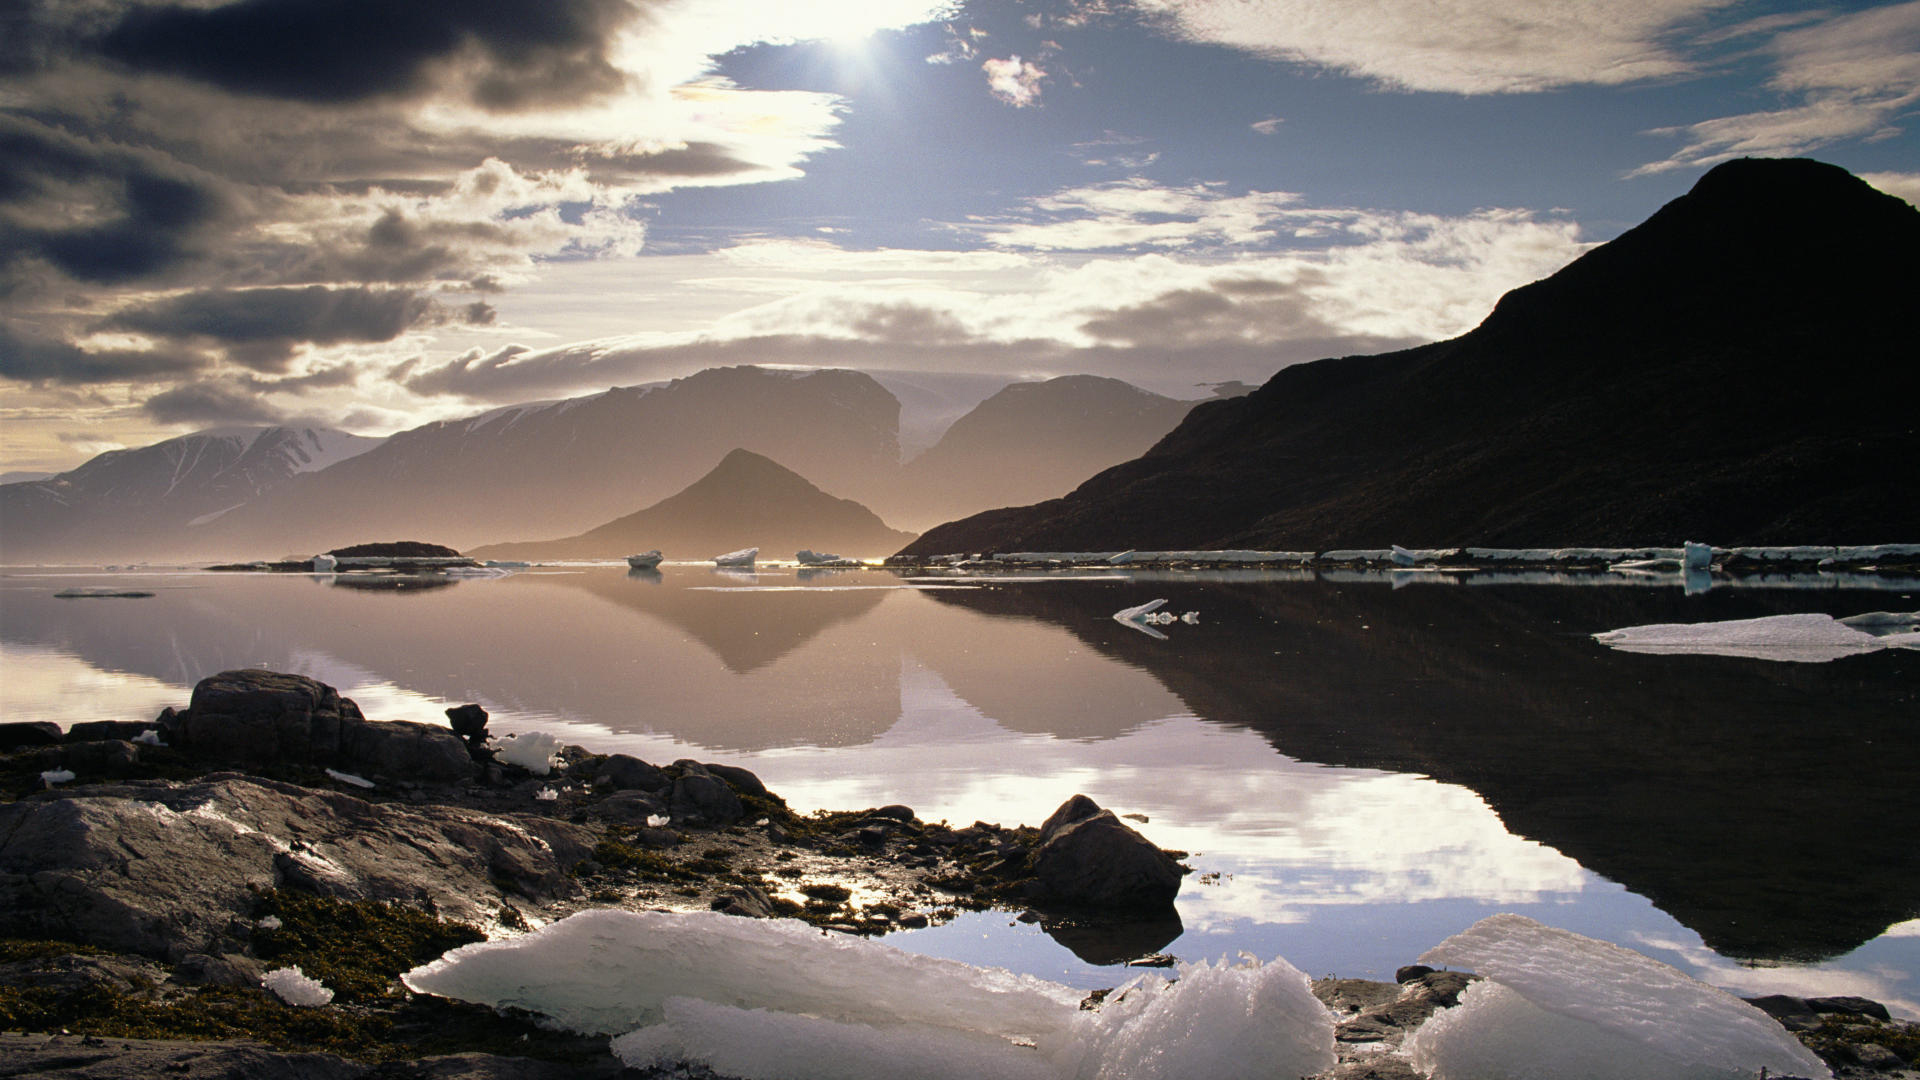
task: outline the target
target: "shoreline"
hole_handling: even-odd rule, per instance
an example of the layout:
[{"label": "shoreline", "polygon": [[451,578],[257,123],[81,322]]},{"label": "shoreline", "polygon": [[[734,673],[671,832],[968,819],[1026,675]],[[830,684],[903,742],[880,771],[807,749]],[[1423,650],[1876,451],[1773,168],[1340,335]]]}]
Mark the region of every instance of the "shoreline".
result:
[{"label": "shoreline", "polygon": [[[76,1054],[154,1063],[142,1054],[178,1054],[189,1036],[217,1075],[247,1075],[253,1055],[332,1055],[337,1076],[373,1075],[378,1063],[483,1053],[490,1063],[442,1061],[431,1076],[545,1077],[557,1066],[622,1074],[601,1041],[544,1030],[530,1019],[399,991],[399,973],[459,942],[513,935],[592,907],[688,911],[803,920],[826,933],[872,937],[944,922],[963,910],[1001,910],[1038,923],[1076,950],[1108,948],[1106,964],[1153,952],[1158,910],[1049,901],[1033,865],[1049,826],[925,823],[904,806],[797,815],[745,769],[682,760],[663,767],[570,746],[487,745],[484,715],[449,709],[452,728],[382,721],[378,745],[341,737],[333,761],[276,759],[231,768],[245,741],[213,734],[205,707],[147,723],[97,722],[31,742],[33,725],[8,725],[0,762],[0,896],[14,915],[0,951],[0,1032],[40,1027],[40,1038],[0,1038],[0,1059],[17,1068]],[[1405,985],[1328,977],[1313,987],[1335,1016],[1341,1064],[1327,1077],[1418,1077],[1391,1049],[1435,1009],[1453,1005],[1463,984],[1437,989],[1416,973]],[[1914,1076],[1920,1025],[1818,1010],[1789,998],[1779,1014],[1843,1076]],[[343,1000],[322,1010],[295,1009],[259,989],[262,974],[279,963],[335,972]],[[337,737],[367,724],[352,704],[314,683],[302,731],[329,715]],[[37,868],[22,864],[32,835],[49,839]],[[126,824],[158,818],[169,827],[142,833]],[[1115,984],[1138,973],[1116,967]]]}]

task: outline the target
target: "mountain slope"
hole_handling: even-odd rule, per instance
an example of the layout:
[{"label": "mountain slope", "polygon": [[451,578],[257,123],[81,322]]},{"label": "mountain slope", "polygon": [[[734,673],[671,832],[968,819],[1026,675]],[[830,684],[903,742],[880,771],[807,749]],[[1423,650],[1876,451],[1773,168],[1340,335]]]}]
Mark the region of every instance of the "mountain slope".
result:
[{"label": "mountain slope", "polygon": [[659,386],[615,389],[589,397],[502,409],[466,420],[435,423],[394,435],[378,450],[309,478],[272,500],[207,529],[200,550],[216,555],[322,549],[372,538],[404,536],[434,540],[462,548],[528,534],[565,535],[586,529],[682,489],[729,449],[744,447],[794,464],[839,490],[859,491],[896,470],[898,403],[870,377],[851,371],[790,372],[738,367],[712,369]]},{"label": "mountain slope", "polygon": [[1913,407],[1920,376],[1904,315],[1910,304],[1912,251],[1920,250],[1920,212],[1832,166],[1805,160],[1740,160],[1719,166],[1644,223],[1544,280],[1508,293],[1479,328],[1457,339],[1401,352],[1286,367],[1249,398],[1203,404],[1145,456],[1101,473],[1061,500],[983,514],[931,530],[907,550],[919,554],[968,550],[1489,545],[1878,542],[1920,535],[1920,425]]},{"label": "mountain slope", "polygon": [[382,441],[325,428],[254,427],[208,430],[139,448],[103,453],[73,470],[48,479],[0,486],[0,558],[13,562],[82,562],[157,557],[181,553],[192,525],[217,518],[266,495],[297,477],[364,454]]},{"label": "mountain slope", "polygon": [[1174,427],[1194,404],[1157,395],[1119,380],[1091,375],[1075,375],[1008,385],[956,420],[932,447],[902,467],[899,486],[884,505],[889,516],[904,523],[932,524],[961,514],[1061,495],[1102,469],[1140,455]]},{"label": "mountain slope", "polygon": [[829,495],[796,473],[759,454],[735,448],[701,479],[667,499],[571,538],[549,541],[491,545],[469,552],[477,557],[527,559],[610,558],[648,549],[661,548],[669,559],[701,559],[736,549],[758,546],[768,558],[789,558],[804,547],[856,557],[885,555],[911,539],[913,534],[892,530],[862,504]]}]

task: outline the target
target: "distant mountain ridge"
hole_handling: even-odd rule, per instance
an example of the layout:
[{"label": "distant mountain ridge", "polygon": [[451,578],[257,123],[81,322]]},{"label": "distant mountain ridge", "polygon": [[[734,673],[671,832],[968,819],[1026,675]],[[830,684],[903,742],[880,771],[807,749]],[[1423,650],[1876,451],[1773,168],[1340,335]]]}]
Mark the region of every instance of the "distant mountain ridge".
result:
[{"label": "distant mountain ridge", "polygon": [[184,544],[191,529],[266,496],[301,475],[318,471],[368,452],[382,441],[326,428],[266,426],[218,429],[172,438],[146,447],[106,452],[67,472],[46,479],[0,485],[0,560],[79,561],[124,557],[118,542],[126,529],[134,524],[159,547]]},{"label": "distant mountain ridge", "polygon": [[1833,166],[1806,160],[1744,160],[1721,164],[1645,222],[1546,279],[1508,293],[1479,327],[1459,338],[1396,353],[1325,360],[1285,368],[1249,397],[1202,404],[1143,457],[1105,470],[1062,499],[981,514],[929,530],[909,553],[1001,550],[1386,547],[1675,544],[1691,538],[1720,544],[1873,543],[1920,537],[1919,368],[1908,323],[1920,212]]},{"label": "distant mountain ridge", "polygon": [[573,537],[541,542],[512,542],[479,547],[469,553],[477,558],[542,560],[613,558],[657,547],[673,560],[696,560],[747,547],[759,547],[766,558],[791,559],[798,550],[807,548],[850,556],[875,558],[885,556],[911,540],[914,534],[891,529],[874,513],[857,502],[827,494],[800,475],[759,454],[736,448],[694,484],[662,501]]}]

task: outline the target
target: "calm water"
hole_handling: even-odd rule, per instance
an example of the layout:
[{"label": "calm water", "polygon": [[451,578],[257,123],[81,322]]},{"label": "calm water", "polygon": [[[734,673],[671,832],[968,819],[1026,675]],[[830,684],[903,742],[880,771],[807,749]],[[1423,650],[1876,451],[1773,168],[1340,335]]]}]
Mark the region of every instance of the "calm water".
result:
[{"label": "calm water", "polygon": [[[654,575],[598,565],[391,592],[305,576],[13,571],[0,576],[0,704],[7,719],[146,718],[216,670],[253,666],[307,674],[337,686],[374,718],[442,722],[446,705],[480,701],[498,734],[541,728],[597,750],[742,763],[801,810],[906,803],[930,820],[1036,823],[1073,792],[1150,820],[1140,827],[1156,843],[1193,852],[1176,924],[1142,927],[1133,948],[1199,959],[1240,951],[1283,956],[1310,973],[1380,977],[1485,915],[1506,910],[1626,945],[1741,993],[1863,994],[1914,1017],[1920,1010],[1920,654],[1893,650],[1821,664],[1611,652],[1588,635],[1628,625],[1804,612],[1915,611],[1914,592],[1834,588],[1721,588],[1689,596],[1677,585],[1461,584],[1410,576],[1143,573],[976,579],[771,570],[748,576],[672,564]],[[1093,988],[1119,978],[1097,949],[989,913],[887,940],[905,948],[997,964]],[[1158,597],[1200,619],[1148,634],[1112,621],[1112,611]],[[59,590],[103,586],[154,591],[152,599],[61,599]]]}]

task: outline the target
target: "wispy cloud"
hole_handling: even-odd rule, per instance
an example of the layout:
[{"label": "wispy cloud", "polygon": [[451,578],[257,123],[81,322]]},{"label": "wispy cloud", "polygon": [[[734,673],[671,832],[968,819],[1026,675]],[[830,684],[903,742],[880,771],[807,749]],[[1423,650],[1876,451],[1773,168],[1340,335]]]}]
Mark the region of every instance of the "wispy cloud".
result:
[{"label": "wispy cloud", "polygon": [[1470,94],[1534,92],[1572,85],[1619,85],[1693,72],[1695,64],[1666,41],[1669,33],[1687,21],[1731,4],[1732,0],[1646,0],[1630,4],[1589,3],[1582,0],[1544,0],[1519,6],[1504,0],[1444,0],[1412,6],[1392,0],[1276,0],[1255,4],[1226,0],[1135,0],[1170,33],[1191,41],[1226,46],[1282,61],[1312,65],[1370,79],[1393,89]]},{"label": "wispy cloud", "polygon": [[1684,144],[1669,157],[1640,167],[1634,175],[1710,165],[1741,156],[1793,156],[1852,139],[1883,140],[1903,134],[1897,122],[1920,98],[1920,0],[1831,17],[1776,34],[1764,49],[1776,68],[1767,85],[1789,102],[1777,108],[1714,118],[1683,126],[1654,129],[1650,134],[1679,138]]},{"label": "wispy cloud", "polygon": [[980,65],[987,77],[989,91],[998,99],[1015,107],[1027,107],[1040,104],[1041,82],[1049,76],[1032,61],[1024,61],[1018,54],[1005,59],[988,58]]}]

